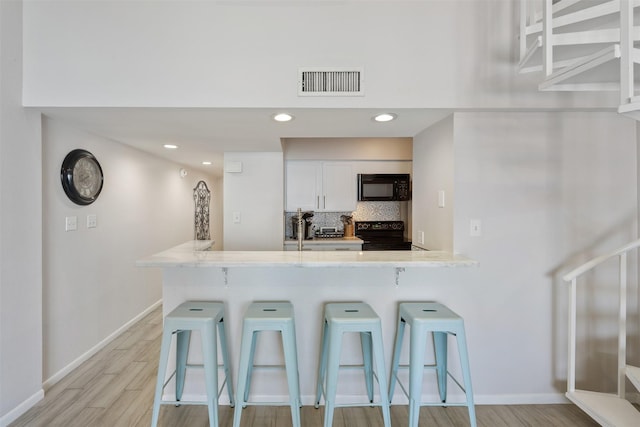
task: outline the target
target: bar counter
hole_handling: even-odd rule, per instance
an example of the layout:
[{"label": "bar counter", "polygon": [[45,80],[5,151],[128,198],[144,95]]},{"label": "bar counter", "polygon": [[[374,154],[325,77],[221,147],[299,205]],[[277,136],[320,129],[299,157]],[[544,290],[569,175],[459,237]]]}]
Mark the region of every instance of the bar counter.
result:
[{"label": "bar counter", "polygon": [[449,252],[416,250],[417,251],[209,251],[212,241],[191,241],[151,256],[142,259],[137,262],[137,266],[144,267],[403,267],[460,267],[477,265],[476,261]]},{"label": "bar counter", "polygon": [[[137,261],[137,267],[163,269],[162,295],[164,316],[185,300],[208,300],[225,302],[225,321],[231,358],[232,378],[235,388],[240,348],[242,317],[249,304],[255,301],[289,301],[294,305],[302,402],[306,405],[313,404],[318,360],[323,307],[327,302],[363,301],[371,305],[382,319],[386,369],[390,366],[398,303],[402,301],[440,301],[464,317],[473,301],[465,295],[473,282],[478,263],[463,256],[437,251],[210,251],[211,241],[191,241]],[[287,385],[284,372],[257,370],[252,381],[251,400],[259,401],[287,400]],[[352,402],[367,398],[361,371],[348,370],[340,373],[337,402]],[[282,362],[281,338],[270,331],[259,335],[256,353],[256,365],[278,364]],[[202,371],[188,372],[184,393],[184,399],[202,399],[205,393]],[[346,335],[344,340],[342,363],[353,364],[361,363],[360,339]],[[190,359],[197,363],[201,355],[199,337],[192,340]],[[437,395],[437,386],[425,383],[425,397]],[[474,346],[473,326],[469,325],[467,334],[471,354]],[[406,403],[406,398],[397,391],[393,403]],[[172,398],[171,383],[165,390],[166,398]],[[225,404],[224,393],[220,403]]]}]

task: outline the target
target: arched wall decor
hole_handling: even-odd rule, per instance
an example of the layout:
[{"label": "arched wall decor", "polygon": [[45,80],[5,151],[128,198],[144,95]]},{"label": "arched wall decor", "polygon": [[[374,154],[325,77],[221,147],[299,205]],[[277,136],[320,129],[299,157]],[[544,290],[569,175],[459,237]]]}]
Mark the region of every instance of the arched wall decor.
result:
[{"label": "arched wall decor", "polygon": [[194,189],[195,215],[194,220],[195,236],[195,240],[210,240],[209,213],[209,209],[211,193],[204,181],[199,181]]}]

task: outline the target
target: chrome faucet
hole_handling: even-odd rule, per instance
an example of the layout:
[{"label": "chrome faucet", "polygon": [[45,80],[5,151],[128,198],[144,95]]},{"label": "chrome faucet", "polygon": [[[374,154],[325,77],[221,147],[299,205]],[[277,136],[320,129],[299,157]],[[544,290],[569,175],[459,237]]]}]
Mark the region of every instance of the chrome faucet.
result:
[{"label": "chrome faucet", "polygon": [[298,208],[297,211],[298,218],[297,227],[297,233],[298,251],[302,251],[303,246],[304,234],[304,227],[301,208]]}]

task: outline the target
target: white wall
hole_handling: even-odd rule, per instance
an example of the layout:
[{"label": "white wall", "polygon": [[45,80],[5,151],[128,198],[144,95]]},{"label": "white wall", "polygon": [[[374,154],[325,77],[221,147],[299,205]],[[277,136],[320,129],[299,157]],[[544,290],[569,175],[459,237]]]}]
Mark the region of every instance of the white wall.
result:
[{"label": "white wall", "polygon": [[[532,395],[544,389],[564,390],[566,377],[566,285],[561,279],[561,275],[590,258],[602,254],[637,238],[636,127],[633,121],[612,113],[458,113],[454,114],[455,186],[454,249],[479,261],[480,265],[457,302],[473,338],[474,381],[489,385],[482,393]],[[607,391],[615,390],[616,289],[617,275],[614,262],[581,283],[579,300],[580,334],[578,385]],[[473,218],[482,220],[482,237],[469,237],[469,221]],[[637,301],[637,288],[633,283],[629,301]],[[632,262],[628,276],[635,282],[636,272]]]},{"label": "white wall", "polygon": [[43,397],[42,382],[42,301],[41,296],[42,280],[41,257],[42,210],[41,191],[42,184],[40,130],[40,114],[28,112],[21,107],[22,61],[22,3],[2,1],[0,5],[0,426],[6,425]]},{"label": "white wall", "polygon": [[[453,251],[454,175],[455,168],[454,159],[454,153],[453,114],[430,127],[414,137],[413,150],[412,215],[412,244],[424,249]],[[439,191],[444,191],[444,207],[439,207]],[[424,242],[421,242],[420,232],[424,233]]]},{"label": "white wall", "polygon": [[[161,272],[155,269],[136,268],[135,260],[194,238],[194,211],[193,188],[200,179],[204,180],[214,195],[219,192],[219,183],[192,170],[185,179],[179,176],[180,165],[142,152],[117,142],[92,135],[57,121],[46,119],[43,124],[43,201],[44,205],[43,266],[44,379],[47,386],[58,380],[80,362],[113,333],[161,299]],[[86,206],[75,205],[65,195],[60,182],[60,166],[67,153],[76,148],[87,149],[96,156],[103,169],[104,185],[101,194],[93,204]],[[78,230],[65,232],[65,216],[78,216]],[[86,227],[87,214],[96,214],[98,227],[90,229]]]},{"label": "white wall", "polygon": [[[284,231],[284,173],[283,154],[268,152],[251,153],[227,152],[224,156],[225,167],[231,163],[241,163],[242,172],[225,172],[223,178],[224,184],[224,250],[282,250]],[[234,222],[234,216],[237,212],[239,216],[239,222]]]},{"label": "white wall", "polygon": [[[540,74],[519,75],[515,68],[519,58],[517,33],[519,1],[428,0],[344,1],[262,1],[258,2],[168,1],[158,2],[120,1],[81,2],[66,0],[25,2],[25,106],[48,106],[271,107],[297,107],[488,108],[617,106],[617,94],[542,92],[536,90]],[[297,73],[298,67],[364,67],[364,97],[297,97]]]}]

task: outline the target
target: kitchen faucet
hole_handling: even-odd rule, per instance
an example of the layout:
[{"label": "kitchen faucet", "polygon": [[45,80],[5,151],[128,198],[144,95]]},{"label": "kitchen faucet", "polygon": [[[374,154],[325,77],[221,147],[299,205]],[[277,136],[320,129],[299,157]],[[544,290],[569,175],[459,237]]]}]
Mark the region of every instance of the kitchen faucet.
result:
[{"label": "kitchen faucet", "polygon": [[298,218],[297,227],[297,235],[298,247],[298,251],[302,251],[303,246],[304,234],[304,227],[301,208],[298,208],[297,211]]}]

